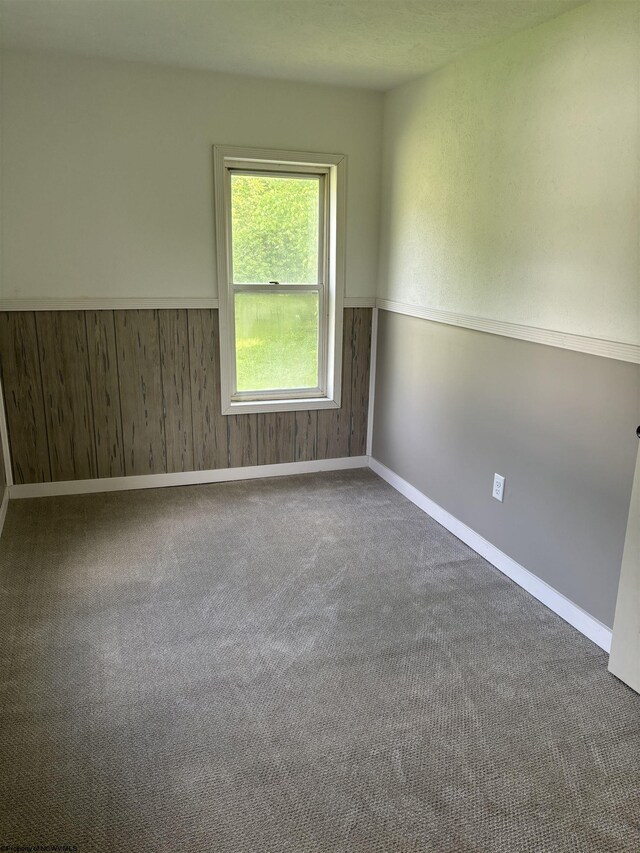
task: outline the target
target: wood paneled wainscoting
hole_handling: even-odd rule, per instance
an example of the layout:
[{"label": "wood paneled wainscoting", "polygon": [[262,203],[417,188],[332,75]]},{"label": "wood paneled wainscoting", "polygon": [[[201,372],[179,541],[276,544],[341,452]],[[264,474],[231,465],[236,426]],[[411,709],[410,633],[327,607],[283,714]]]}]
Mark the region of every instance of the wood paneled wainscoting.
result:
[{"label": "wood paneled wainscoting", "polygon": [[0,312],[0,358],[14,482],[20,484],[205,470],[364,455],[366,446],[372,313],[370,308],[349,308],[344,311],[344,341],[341,409],[225,416],[221,415],[218,314],[217,309],[38,311]]}]

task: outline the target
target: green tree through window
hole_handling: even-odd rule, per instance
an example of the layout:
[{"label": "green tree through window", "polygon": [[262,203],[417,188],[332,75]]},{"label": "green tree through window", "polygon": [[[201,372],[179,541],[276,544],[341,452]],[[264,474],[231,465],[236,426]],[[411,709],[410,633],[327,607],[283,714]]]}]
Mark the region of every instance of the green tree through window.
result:
[{"label": "green tree through window", "polygon": [[[233,173],[231,178],[232,222],[232,271],[234,284],[263,284],[274,281],[284,284],[318,284],[318,270],[320,179],[306,176],[298,177]],[[290,389],[315,387],[318,383],[318,296],[314,293],[242,293],[235,295],[236,345],[236,378],[238,391],[260,391],[275,388]]]},{"label": "green tree through window", "polygon": [[314,284],[318,282],[318,260],[320,180],[308,177],[300,178],[232,174],[233,281],[237,284],[264,283],[275,280],[281,283]]}]

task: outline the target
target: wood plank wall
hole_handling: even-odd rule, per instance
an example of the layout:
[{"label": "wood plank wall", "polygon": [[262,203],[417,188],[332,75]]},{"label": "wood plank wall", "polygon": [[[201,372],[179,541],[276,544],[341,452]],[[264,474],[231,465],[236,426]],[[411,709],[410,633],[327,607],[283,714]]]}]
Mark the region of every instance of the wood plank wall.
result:
[{"label": "wood plank wall", "polygon": [[343,388],[341,409],[227,416],[221,415],[218,312],[213,309],[27,312],[0,312],[0,363],[15,484],[200,470],[363,455],[366,448],[372,310],[363,308],[344,310]]}]

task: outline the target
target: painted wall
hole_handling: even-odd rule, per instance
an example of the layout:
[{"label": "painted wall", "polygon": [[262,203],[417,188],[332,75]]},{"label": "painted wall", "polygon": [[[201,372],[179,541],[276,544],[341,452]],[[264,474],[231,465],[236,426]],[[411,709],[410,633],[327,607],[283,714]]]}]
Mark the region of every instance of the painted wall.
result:
[{"label": "painted wall", "polygon": [[[613,622],[638,441],[634,431],[640,420],[640,365],[636,365],[380,311],[373,444],[373,456],[482,536],[609,627]],[[492,498],[491,490],[495,471],[507,477],[503,504]]]},{"label": "painted wall", "polygon": [[583,6],[490,48],[476,52],[430,76],[390,92],[385,101],[383,212],[379,295],[410,304],[629,343],[640,343],[640,184],[638,146],[640,135],[640,4],[634,2],[594,3]]},{"label": "painted wall", "polygon": [[5,53],[2,68],[3,181],[2,298],[209,298],[217,296],[213,234],[212,145],[216,143],[347,154],[348,164],[347,266],[346,296],[374,296],[376,284],[381,143],[382,95],[348,88],[308,85],[70,57]]},{"label": "painted wall", "polygon": [[[628,343],[640,343],[640,179],[640,3],[595,3],[586,5],[483,51],[386,95],[380,296],[417,306]],[[612,626],[637,447],[635,428],[640,421],[640,366],[380,311],[373,455],[482,536],[607,625]],[[494,471],[507,476],[504,504],[490,498]]]}]

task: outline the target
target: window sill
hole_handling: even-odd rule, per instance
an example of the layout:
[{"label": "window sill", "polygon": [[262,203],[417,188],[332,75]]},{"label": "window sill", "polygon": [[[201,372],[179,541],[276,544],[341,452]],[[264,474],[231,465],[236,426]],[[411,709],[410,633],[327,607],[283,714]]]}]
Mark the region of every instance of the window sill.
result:
[{"label": "window sill", "polygon": [[222,405],[222,415],[233,415],[259,413],[274,412],[309,411],[327,409],[340,409],[340,401],[323,397],[317,398],[301,398],[293,399],[232,402]]}]

